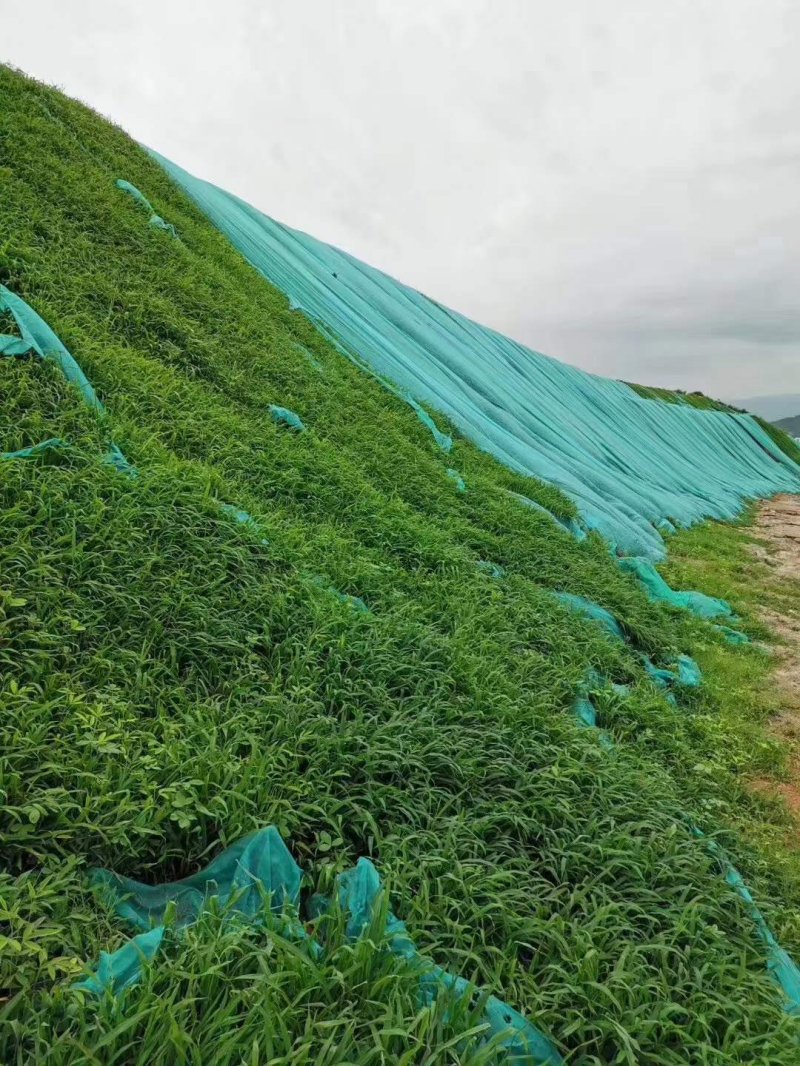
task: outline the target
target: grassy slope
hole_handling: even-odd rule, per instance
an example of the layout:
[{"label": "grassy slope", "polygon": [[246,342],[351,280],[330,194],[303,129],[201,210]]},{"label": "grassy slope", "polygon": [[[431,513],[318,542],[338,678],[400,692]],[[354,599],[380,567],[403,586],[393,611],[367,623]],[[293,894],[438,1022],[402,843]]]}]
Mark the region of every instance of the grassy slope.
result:
[{"label": "grassy slope", "polygon": [[[501,492],[511,487],[566,515],[572,507],[555,489],[517,477],[461,440],[446,461],[410,411],[346,362],[242,260],[124,134],[59,94],[0,68],[0,280],[30,301],[75,354],[110,411],[101,426],[48,364],[0,359],[0,447],[9,451],[54,435],[69,438],[74,451],[48,461],[0,464],[0,743],[3,931],[0,1060],[12,1062],[380,1062],[475,1062],[481,1056],[447,1041],[466,1021],[420,1015],[411,984],[375,950],[338,945],[319,966],[264,932],[224,932],[212,921],[169,949],[146,983],[118,1005],[78,1004],[66,986],[85,960],[122,943],[128,932],[85,887],[93,863],[153,882],[186,874],[245,831],[274,822],[315,885],[366,853],[390,880],[395,908],[425,951],[524,1009],[582,1063],[794,1062],[796,1053],[750,921],[684,823],[686,813],[710,831],[755,805],[738,786],[736,772],[776,758],[757,744],[759,712],[744,707],[732,734],[719,664],[702,693],[673,709],[648,685],[633,656],[554,603],[552,588],[584,594],[615,611],[639,646],[661,656],[706,648],[724,665],[758,653],[723,650],[706,626],[650,605],[595,538],[581,545]],[[723,834],[789,948],[800,944],[790,918],[797,890],[759,851]],[[635,688],[624,702],[607,689],[597,695],[602,722],[620,742],[610,757],[568,714],[572,695],[589,664]],[[180,234],[180,243],[147,226],[145,213],[113,185],[117,176],[136,183]],[[135,481],[120,476],[98,459],[110,433],[141,472]],[[310,429],[295,436],[264,417],[269,402],[298,410]],[[366,600],[373,613],[361,616],[313,584],[315,574]],[[219,512],[214,498],[248,509],[262,525],[270,544]],[[444,471],[449,464],[463,471],[470,491],[459,495]],[[508,568],[501,583],[475,567],[482,558]]]},{"label": "grassy slope", "polygon": [[[800,603],[800,582],[771,575],[763,576],[764,564],[754,559],[749,549],[754,545],[765,547],[754,527],[756,509],[753,505],[734,523],[707,522],[669,537],[669,561],[661,568],[669,583],[684,586],[699,584],[713,595],[726,599],[733,607],[750,633],[765,642],[779,641],[781,637],[766,629],[760,618],[764,608],[777,614],[792,617]],[[712,674],[718,674],[732,698],[721,702],[722,713],[736,701],[740,706],[749,705],[752,717],[764,721],[786,709],[771,676],[774,666],[770,659],[750,656],[743,659],[725,656],[725,661],[712,668]],[[796,845],[785,850],[786,838],[780,827],[743,822],[742,827],[747,833],[753,830],[772,838],[774,861],[799,870],[800,857]],[[785,773],[791,768],[780,759],[772,766],[779,778],[790,779]],[[782,755],[796,758],[793,744],[789,741]],[[709,648],[706,655],[715,658],[720,654],[720,648]],[[730,723],[731,731],[738,731],[738,723],[734,719]]]}]

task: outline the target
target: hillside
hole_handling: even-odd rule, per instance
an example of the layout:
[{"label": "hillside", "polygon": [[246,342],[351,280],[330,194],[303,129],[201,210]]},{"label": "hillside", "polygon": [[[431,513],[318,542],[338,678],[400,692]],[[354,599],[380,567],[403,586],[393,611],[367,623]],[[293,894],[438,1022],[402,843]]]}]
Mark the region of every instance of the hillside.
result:
[{"label": "hillside", "polygon": [[800,415],[795,416],[778,420],[775,424],[778,428],[796,438],[800,436]]},{"label": "hillside", "polygon": [[[651,598],[592,525],[664,554],[655,521],[736,515],[749,497],[799,485],[797,468],[752,419],[659,401],[546,360],[508,410],[470,378],[466,346],[478,336],[465,318],[413,360],[390,324],[406,336],[429,307],[388,284],[380,301],[369,268],[353,267],[350,325],[308,263],[302,299],[259,274],[155,160],[117,128],[55,91],[0,66],[0,276],[7,312],[0,314],[0,693],[0,915],[0,1061],[12,1063],[524,1063],[796,1063],[798,1034],[766,925],[786,949],[800,955],[800,879],[774,848],[787,819],[743,787],[742,776],[780,761],[762,730],[767,667],[756,645],[733,646],[708,620]],[[303,875],[301,896],[272,897],[285,911],[272,915],[263,894],[289,866],[270,836],[262,879],[237,881],[239,897],[209,904],[203,891],[147,895],[137,915],[126,891],[94,888],[89,870],[98,866],[153,886],[196,874],[242,836],[274,826]],[[389,892],[356,914],[354,877],[326,921],[311,893],[336,894],[338,875],[369,858]],[[142,978],[123,991],[100,954],[126,948],[138,918],[167,931],[150,965],[131,949],[121,962]],[[521,1013],[552,1043],[509,1054],[510,1009],[487,1031],[485,991]],[[91,394],[48,340],[42,359],[12,311],[28,305],[74,356]],[[476,985],[474,998],[414,963],[389,906],[425,958]],[[530,389],[543,398],[561,382],[569,395],[549,394],[549,431],[535,432]],[[526,442],[509,466],[489,423]],[[764,917],[756,920],[730,865],[741,871]],[[582,449],[579,412],[588,412],[597,433]],[[114,992],[73,988],[90,973]],[[681,656],[699,660],[702,685]],[[369,347],[393,362],[369,364]],[[404,298],[415,316],[397,321]]]},{"label": "hillside", "polygon": [[800,393],[782,393],[777,395],[759,396],[736,399],[731,401],[734,406],[741,409],[745,409],[775,423],[786,417],[792,417],[800,408]]}]

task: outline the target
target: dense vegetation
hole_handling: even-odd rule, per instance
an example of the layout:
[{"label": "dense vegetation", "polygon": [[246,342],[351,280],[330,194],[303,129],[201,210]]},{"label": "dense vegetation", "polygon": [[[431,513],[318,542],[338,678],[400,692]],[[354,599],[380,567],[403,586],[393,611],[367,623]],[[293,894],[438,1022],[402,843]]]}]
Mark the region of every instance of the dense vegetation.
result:
[{"label": "dense vegetation", "polygon": [[[0,1061],[11,1063],[473,1063],[490,1061],[462,1015],[420,1010],[411,978],[376,946],[332,936],[325,957],[315,961],[274,933],[209,919],[170,945],[139,988],[100,1003],[69,990],[86,964],[130,934],[86,885],[93,864],[155,882],[188,874],[246,831],[275,823],[313,886],[329,887],[335,873],[367,854],[390,884],[393,907],[428,956],[505,998],[552,1035],[573,1063],[796,1063],[797,1046],[751,921],[689,823],[720,835],[787,948],[800,949],[797,881],[729,827],[737,820],[776,817],[741,790],[739,771],[776,765],[778,755],[760,733],[763,706],[726,702],[726,672],[763,664],[757,649],[729,650],[707,625],[651,604],[595,536],[582,543],[508,494],[510,488],[567,517],[573,507],[556,489],[513,474],[459,438],[446,460],[412,411],[345,360],[238,256],[125,133],[54,91],[0,67],[0,281],[35,306],[75,355],[109,410],[99,420],[49,362],[0,358],[0,451],[63,437],[71,449],[0,464],[0,987]],[[708,685],[672,706],[645,678],[633,647],[664,661],[690,650],[708,671]],[[601,684],[594,695],[601,722],[617,742],[611,753],[575,722],[569,708],[590,664],[607,679],[632,684],[628,698]],[[618,645],[554,600],[553,589],[587,595],[621,618],[632,645]],[[147,225],[147,214],[113,184],[119,176],[137,185],[180,236]],[[140,473],[130,479],[102,461],[112,436]],[[298,411],[308,429],[296,434],[269,419],[269,403]],[[236,523],[218,502],[248,510],[260,528]],[[329,593],[328,586],[365,600],[367,614]],[[459,494],[446,467],[462,472],[468,492]],[[502,580],[477,565],[482,560],[504,567]]]}]

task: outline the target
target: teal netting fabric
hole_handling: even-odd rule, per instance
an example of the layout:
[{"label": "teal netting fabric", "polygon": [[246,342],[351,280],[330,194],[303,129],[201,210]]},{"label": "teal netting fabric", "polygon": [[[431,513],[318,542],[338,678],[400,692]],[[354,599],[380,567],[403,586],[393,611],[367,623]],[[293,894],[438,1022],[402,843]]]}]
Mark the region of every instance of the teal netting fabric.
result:
[{"label": "teal netting fabric", "polygon": [[[592,692],[603,687],[606,683],[605,679],[592,668],[588,668],[583,682],[579,687],[572,705],[572,712],[578,722],[581,726],[595,730],[601,745],[605,750],[610,751],[614,748],[613,740],[607,732],[599,727],[596,712],[592,698]],[[627,688],[623,686],[614,686],[618,692],[627,694]]]},{"label": "teal netting fabric", "polygon": [[93,883],[99,886],[119,916],[132,926],[144,932],[116,952],[103,954],[97,971],[74,987],[99,994],[108,991],[117,994],[141,979],[143,963],[154,957],[163,939],[167,914],[171,910],[175,927],[180,928],[196,922],[212,898],[216,898],[231,919],[234,915],[250,920],[263,919],[270,915],[281,920],[281,930],[296,939],[304,939],[306,933],[298,920],[284,917],[285,908],[297,906],[302,875],[276,829],[271,826],[245,837],[229,847],[199,873],[180,881],[152,886],[101,869],[94,872]]},{"label": "teal netting fabric", "polygon": [[800,969],[785,949],[781,947],[757,906],[739,871],[733,866],[717,843],[713,840],[707,839],[698,827],[693,827],[694,836],[705,839],[708,849],[722,865],[727,883],[732,887],[744,902],[747,912],[753,921],[767,950],[767,967],[770,974],[783,993],[785,1010],[791,1015],[800,1015]]},{"label": "teal netting fabric", "polygon": [[0,311],[7,311],[12,315],[21,333],[21,340],[16,338],[4,338],[17,341],[17,345],[7,345],[3,351],[3,355],[22,355],[32,351],[41,358],[53,360],[60,368],[68,380],[77,387],[86,403],[100,414],[104,413],[104,409],[91,384],[76,361],[58,337],[42,318],[21,298],[12,293],[4,286],[0,284]]},{"label": "teal netting fabric", "polygon": [[749,638],[745,633],[725,625],[715,625],[713,628],[723,636],[726,642],[732,645],[740,645],[749,643]]},{"label": "teal netting fabric", "polygon": [[700,617],[711,619],[719,617],[732,617],[732,610],[725,601],[694,591],[677,591],[672,589],[648,560],[642,558],[631,557],[619,559],[619,566],[625,571],[634,575],[644,587],[650,599],[690,611]]},{"label": "teal netting fabric", "polygon": [[353,608],[357,613],[367,615],[371,614],[369,608],[362,598],[341,592],[319,575],[315,575],[310,578],[311,584],[323,590],[341,603]]},{"label": "teal netting fabric", "polygon": [[[21,298],[0,284],[0,312],[6,311],[12,315],[21,333],[21,339],[4,335],[0,339],[0,356],[21,357],[32,353],[42,359],[47,359],[56,363],[68,381],[75,385],[86,403],[99,415],[105,415],[105,408],[78,363],[49,325]],[[127,460],[117,445],[111,441],[103,460],[119,471],[129,476],[136,476],[136,470]],[[52,447],[52,442],[44,442],[39,448]],[[16,457],[26,457],[20,453]]]},{"label": "teal netting fabric", "polygon": [[[674,668],[657,667],[646,654],[637,653],[647,674],[657,687],[664,689],[683,688],[698,688],[702,682],[702,674],[698,665],[691,657],[682,654],[676,657]],[[622,642],[627,639],[618,621],[609,611],[597,604],[581,596],[563,592],[556,592],[554,597],[565,606],[602,627],[613,640]],[[588,720],[588,709],[579,702],[586,694],[582,692],[578,696],[574,709],[577,715],[590,725],[595,723]],[[673,693],[669,692],[667,698],[674,703],[675,699]]]},{"label": "teal netting fabric", "polygon": [[310,365],[317,371],[323,372],[324,368],[321,362],[303,345],[295,342],[294,347],[303,354]]},{"label": "teal netting fabric", "polygon": [[[551,1042],[518,1012],[494,996],[488,996],[483,1009],[483,1021],[488,1024],[488,1037],[499,1037],[506,1054],[506,1061],[522,1066],[529,1063],[544,1066],[558,1066],[563,1060]],[[429,1005],[444,993],[459,999],[472,996],[473,987],[466,979],[449,973],[419,954],[403,923],[389,910],[386,919],[385,930],[392,953],[420,967],[420,996],[424,1005]],[[355,867],[342,873],[338,879],[338,900],[343,913],[348,916],[347,935],[353,940],[367,933],[379,904],[382,888],[377,870],[368,859],[361,858]],[[312,908],[317,915],[327,910],[328,902],[323,896],[312,899]]]},{"label": "teal netting fabric", "polygon": [[166,231],[173,237],[177,237],[177,233],[173,224],[167,222],[155,212],[151,204],[138,188],[131,183],[123,179],[117,179],[116,186],[124,191],[147,211],[149,212],[149,223],[152,227]]},{"label": "teal netting fabric", "polygon": [[146,931],[155,925],[162,924],[169,904],[174,907],[175,923],[179,927],[196,921],[212,896],[217,898],[223,906],[231,902],[236,913],[252,918],[262,913],[266,899],[274,912],[280,913],[287,904],[296,905],[302,876],[275,827],[267,827],[243,838],[225,850],[199,873],[179,881],[152,886],[101,869],[95,872],[93,879],[114,902],[116,913],[135,927]]},{"label": "teal netting fabric", "polygon": [[[449,453],[453,445],[453,439],[447,434],[442,432],[428,412],[415,400],[408,390],[400,388],[387,378],[379,374],[366,362],[342,344],[337,337],[326,328],[323,322],[316,321],[317,328],[338,351],[362,370],[380,382],[383,387],[412,408],[420,421],[430,432],[437,446],[445,453]],[[290,296],[290,306],[295,310],[300,309]],[[300,349],[305,352],[308,358],[310,354],[301,344]],[[311,357],[319,370],[320,364]]]},{"label": "teal netting fabric", "polygon": [[625,384],[589,374],[546,357],[441,305],[339,250],[274,221],[241,200],[193,176],[154,152],[155,158],[237,248],[270,281],[344,350],[415,399],[442,411],[465,436],[515,470],[559,485],[576,503],[588,528],[597,529],[624,554],[658,560],[664,551],[659,528],[692,523],[704,517],[733,517],[746,498],[800,490],[800,471],[750,416],[710,411],[640,397]]},{"label": "teal netting fabric", "polygon": [[70,447],[62,438],[50,438],[37,444],[16,451],[0,453],[0,461],[37,458],[48,453],[62,452]]},{"label": "teal netting fabric", "polygon": [[465,481],[458,471],[452,468],[448,468],[446,472],[447,475],[454,483],[458,492],[464,493],[468,490]]},{"label": "teal netting fabric", "polygon": [[269,412],[272,420],[279,424],[298,432],[304,431],[305,426],[299,415],[289,409],[275,405],[269,405]]},{"label": "teal netting fabric", "polygon": [[31,342],[27,342],[21,338],[10,335],[0,335],[0,356],[16,357],[31,354],[36,354]]},{"label": "teal netting fabric", "polygon": [[574,594],[563,592],[559,592],[554,594],[560,602],[574,611],[597,623],[615,640],[622,641],[626,639],[623,631],[619,624],[612,614],[604,608],[583,597]]},{"label": "teal netting fabric", "polygon": [[785,949],[780,946],[757,907],[739,872],[731,864],[726,862],[726,880],[745,902],[748,912],[758,928],[761,937],[767,948],[768,960],[767,965],[769,972],[784,994],[786,1011],[793,1015],[800,1015],[800,969]]},{"label": "teal netting fabric", "polygon": [[506,571],[502,566],[491,561],[485,560],[479,560],[476,565],[479,570],[487,574],[496,580],[500,580],[506,576]]},{"label": "teal netting fabric", "polygon": [[77,990],[87,991],[99,996],[109,992],[116,995],[140,981],[146,964],[154,959],[160,948],[166,928],[160,925],[135,936],[115,952],[102,952],[95,972],[73,986]]},{"label": "teal netting fabric", "polygon": [[[213,899],[218,902],[226,921],[270,922],[286,938],[304,942],[313,958],[321,958],[324,948],[310,936],[298,913],[302,873],[274,825],[248,835],[226,849],[199,873],[180,881],[151,886],[104,870],[96,870],[93,877],[119,916],[141,932],[116,951],[102,955],[96,971],[72,987],[98,995],[117,995],[141,980],[146,963],[153,960],[161,947],[169,914],[172,928],[181,929],[196,922]],[[559,1066],[563,1060],[549,1039],[514,1009],[494,996],[488,996],[482,1008],[488,1037],[497,1037],[508,1061],[518,1066]],[[337,880],[337,900],[346,919],[346,934],[351,941],[369,933],[375,918],[381,914],[382,883],[371,861],[361,858],[355,867],[340,874]],[[457,1000],[473,996],[474,988],[466,979],[452,975],[418,953],[403,923],[389,910],[386,914],[384,930],[390,952],[414,965],[419,974],[420,1001],[426,1007],[445,993]],[[314,896],[310,903],[310,918],[317,922],[331,907],[326,896]]]},{"label": "teal netting fabric", "polygon": [[216,501],[219,508],[224,514],[230,517],[256,534],[260,536],[260,542],[264,547],[269,547],[269,540],[261,535],[262,531],[258,522],[246,511],[233,505],[220,501]]},{"label": "teal netting fabric", "polygon": [[509,495],[517,500],[524,506],[546,516],[569,533],[579,541],[586,540],[587,533],[580,520],[573,518],[564,519],[557,516],[537,502],[519,493],[509,491]]},{"label": "teal netting fabric", "polygon": [[[783,994],[785,1011],[792,1015],[800,1015],[800,969],[786,950],[780,945],[756,904],[739,871],[734,867],[718,844],[695,826],[690,826],[694,836],[704,841],[709,851],[721,865],[727,883],[743,900],[748,914],[766,948],[768,972]],[[588,672],[573,704],[573,713],[581,725],[595,731],[602,747],[609,752],[614,748],[613,740],[607,732],[599,728],[595,709],[591,701],[591,692],[603,686],[605,680],[591,668]],[[699,673],[694,675],[690,667],[691,683],[699,683]],[[625,686],[613,685],[621,695],[626,694]]]}]

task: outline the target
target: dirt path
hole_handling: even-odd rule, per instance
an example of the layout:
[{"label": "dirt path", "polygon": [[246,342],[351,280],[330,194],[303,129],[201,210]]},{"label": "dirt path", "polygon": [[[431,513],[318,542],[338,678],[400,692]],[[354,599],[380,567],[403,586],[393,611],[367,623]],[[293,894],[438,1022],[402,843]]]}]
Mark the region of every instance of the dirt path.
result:
[{"label": "dirt path", "polygon": [[766,542],[768,546],[769,561],[774,570],[774,579],[800,580],[800,496],[788,495],[780,495],[766,502],[761,506],[754,531],[758,538]]},{"label": "dirt path", "polygon": [[781,642],[773,647],[778,664],[773,676],[780,693],[782,710],[771,723],[771,729],[795,751],[792,763],[792,781],[785,783],[762,781],[752,782],[759,791],[778,793],[783,797],[794,814],[800,819],[800,597],[789,594],[788,583],[800,585],[800,496],[782,495],[767,501],[761,507],[752,531],[758,542],[750,546],[751,553],[764,567],[763,581],[771,602],[760,610],[763,621]]}]

